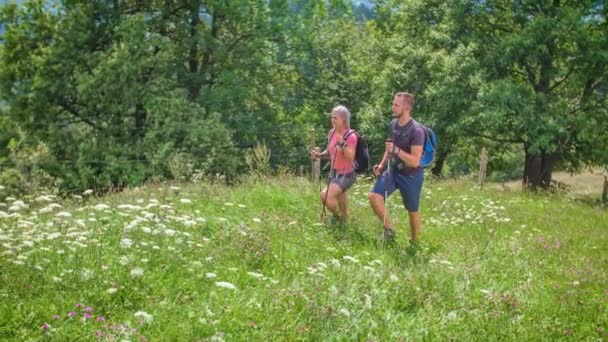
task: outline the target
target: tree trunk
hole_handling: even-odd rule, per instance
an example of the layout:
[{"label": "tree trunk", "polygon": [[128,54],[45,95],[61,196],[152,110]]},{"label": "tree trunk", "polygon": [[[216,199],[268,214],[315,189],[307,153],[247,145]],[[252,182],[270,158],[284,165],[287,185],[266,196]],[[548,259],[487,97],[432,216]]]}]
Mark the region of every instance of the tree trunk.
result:
[{"label": "tree trunk", "polygon": [[543,151],[538,155],[532,154],[526,146],[525,153],[525,161],[523,179],[523,188],[534,191],[540,189],[549,189],[551,185],[552,174],[554,163],[557,158],[556,153],[548,153]]},{"label": "tree trunk", "polygon": [[[437,149],[437,155],[435,158],[435,164],[431,170],[431,173],[436,177],[440,177],[443,170],[443,167],[448,156],[452,150],[453,143],[451,139],[443,141],[444,142]],[[441,133],[436,131],[436,133],[442,134]]]},{"label": "tree trunk", "polygon": [[145,108],[142,103],[138,103],[136,104],[135,113],[135,137],[140,137],[144,136],[147,117],[147,113]]},{"label": "tree trunk", "polygon": [[200,2],[195,0],[190,10],[190,48],[188,60],[190,78],[190,97],[192,100],[196,100],[200,94],[201,84],[197,76],[199,69],[199,42],[197,38],[199,27],[201,23],[200,16]]},{"label": "tree trunk", "polygon": [[434,165],[431,170],[433,176],[438,177],[440,177],[442,172],[443,167],[447,158],[447,153],[442,153],[442,152],[438,150],[437,152],[437,156],[435,160]]}]

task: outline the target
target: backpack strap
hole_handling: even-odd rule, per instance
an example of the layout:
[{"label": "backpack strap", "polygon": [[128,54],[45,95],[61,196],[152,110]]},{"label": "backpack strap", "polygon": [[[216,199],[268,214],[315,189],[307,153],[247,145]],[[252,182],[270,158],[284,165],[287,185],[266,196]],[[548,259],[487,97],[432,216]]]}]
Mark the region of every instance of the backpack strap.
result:
[{"label": "backpack strap", "polygon": [[[347,129],[343,137],[344,137],[345,142],[351,134],[356,134],[356,131],[353,129]],[[328,136],[328,143],[330,142],[333,137],[334,133],[335,133],[335,129],[332,128],[329,133]]]},{"label": "backpack strap", "polygon": [[[421,125],[418,122],[412,118],[412,124],[407,130],[404,135],[406,139],[404,140],[408,143],[407,144],[411,146],[410,138],[413,132],[416,128],[417,127]],[[398,125],[398,120],[395,119],[394,122],[395,124],[393,125]]]},{"label": "backpack strap", "polygon": [[397,119],[392,119],[390,126],[390,136],[391,140],[395,141],[395,137],[393,136],[393,132],[397,129],[398,121]]},{"label": "backpack strap", "polygon": [[345,142],[350,136],[350,135],[355,134],[356,134],[356,131],[352,129],[348,129],[345,134],[344,137]]}]

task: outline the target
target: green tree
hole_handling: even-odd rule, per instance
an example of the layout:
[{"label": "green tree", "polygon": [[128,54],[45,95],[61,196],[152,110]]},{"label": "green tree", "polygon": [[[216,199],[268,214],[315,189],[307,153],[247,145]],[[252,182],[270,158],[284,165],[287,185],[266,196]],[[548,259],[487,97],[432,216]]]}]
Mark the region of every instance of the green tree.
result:
[{"label": "green tree", "polygon": [[476,3],[472,15],[468,17],[468,25],[480,47],[479,59],[487,73],[486,83],[480,94],[478,125],[499,139],[522,144],[525,152],[524,183],[532,189],[550,187],[551,175],[556,165],[562,165],[571,169],[577,169],[586,164],[604,163],[607,143],[606,134],[608,119],[605,108],[606,94],[606,76],[608,61],[608,41],[606,37],[605,8],[594,1],[571,1],[565,2],[557,1],[489,1]]},{"label": "green tree", "polygon": [[407,91],[416,95],[416,106],[413,114],[416,119],[432,126],[439,138],[438,152],[436,161],[432,171],[434,175],[441,175],[445,161],[464,139],[471,141],[470,134],[472,130],[471,109],[476,100],[483,73],[476,56],[479,47],[467,38],[468,33],[463,24],[471,6],[465,1],[444,2],[440,1],[385,1],[376,6],[375,34],[376,48],[373,52],[376,58],[384,63],[375,63],[376,73],[371,76],[375,78],[373,84],[374,93],[368,111],[368,125],[382,128],[376,140],[384,137],[390,112],[392,96],[396,91]]}]

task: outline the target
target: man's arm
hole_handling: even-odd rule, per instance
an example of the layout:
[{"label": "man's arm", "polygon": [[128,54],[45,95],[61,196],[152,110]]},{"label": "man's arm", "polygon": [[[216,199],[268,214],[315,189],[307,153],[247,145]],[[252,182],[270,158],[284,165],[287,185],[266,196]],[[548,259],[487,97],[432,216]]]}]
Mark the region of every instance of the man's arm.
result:
[{"label": "man's arm", "polygon": [[411,147],[412,153],[408,153],[398,148],[395,148],[395,156],[404,162],[409,167],[415,168],[419,167],[422,154],[423,150],[422,145],[416,145]]},{"label": "man's arm", "polygon": [[394,148],[393,152],[396,157],[404,162],[408,167],[415,168],[419,167],[423,151],[423,147],[425,136],[424,130],[420,127],[416,127],[413,131],[410,139],[411,149],[411,153],[406,152],[397,147]]}]

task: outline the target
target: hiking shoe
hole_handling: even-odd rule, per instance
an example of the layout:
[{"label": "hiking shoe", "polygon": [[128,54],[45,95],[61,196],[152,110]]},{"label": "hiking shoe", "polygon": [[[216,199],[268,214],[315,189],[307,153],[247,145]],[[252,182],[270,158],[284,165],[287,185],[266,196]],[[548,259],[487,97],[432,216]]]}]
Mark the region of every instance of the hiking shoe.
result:
[{"label": "hiking shoe", "polygon": [[408,241],[411,243],[409,245],[406,249],[406,254],[408,254],[410,256],[414,256],[422,252],[423,251],[423,247],[418,239],[417,241],[412,240]]},{"label": "hiking shoe", "polygon": [[345,220],[341,217],[334,215],[332,215],[329,220],[329,223],[332,225],[337,225],[342,226],[345,224]]},{"label": "hiking shoe", "polygon": [[391,244],[395,242],[395,240],[396,234],[394,229],[392,228],[383,227],[383,232],[380,238],[384,245],[385,244]]}]

